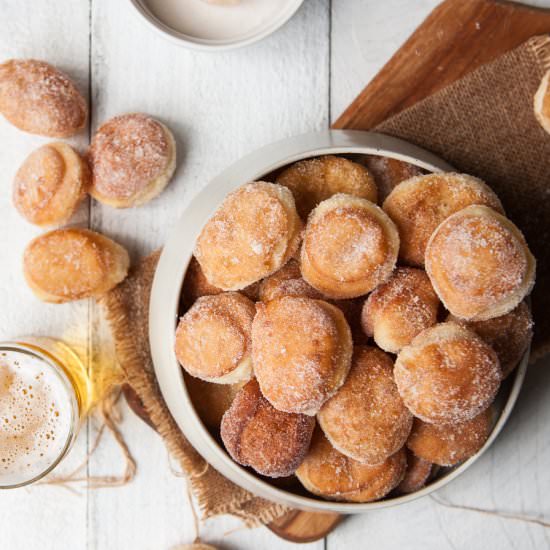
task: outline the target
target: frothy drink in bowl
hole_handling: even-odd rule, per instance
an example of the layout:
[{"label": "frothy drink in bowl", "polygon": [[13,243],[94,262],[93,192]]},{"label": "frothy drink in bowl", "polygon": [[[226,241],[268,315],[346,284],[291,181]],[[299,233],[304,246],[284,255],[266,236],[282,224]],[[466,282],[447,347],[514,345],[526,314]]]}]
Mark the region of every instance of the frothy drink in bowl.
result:
[{"label": "frothy drink in bowl", "polygon": [[47,339],[26,339],[25,342],[0,344],[0,488],[11,488],[29,484],[45,476],[63,459],[76,437],[81,419],[87,406],[88,392],[85,367],[75,354],[63,343]]}]

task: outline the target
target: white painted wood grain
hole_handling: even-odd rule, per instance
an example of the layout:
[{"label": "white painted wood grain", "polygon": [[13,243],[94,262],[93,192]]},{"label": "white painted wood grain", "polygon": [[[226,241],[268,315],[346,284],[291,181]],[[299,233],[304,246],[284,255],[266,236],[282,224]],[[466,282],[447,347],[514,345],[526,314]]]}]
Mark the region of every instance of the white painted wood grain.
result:
[{"label": "white painted wood grain", "polygon": [[[26,243],[41,231],[20,218],[11,204],[11,185],[13,176],[20,162],[36,147],[49,140],[22,133],[0,118],[0,258],[0,340],[31,334],[43,334],[61,337],[68,328],[76,329],[85,336],[88,316],[88,304],[84,302],[61,306],[43,304],[34,297],[24,283],[21,271],[21,256]],[[75,78],[83,92],[88,92],[88,54],[89,30],[87,2],[76,4],[71,0],[52,0],[37,2],[12,2],[1,0],[0,5],[0,62],[13,57],[33,57],[45,59],[58,66]],[[86,491],[77,497],[60,488],[34,486],[27,489],[0,492],[0,548],[8,550],[18,548],[52,550],[64,546],[77,550],[87,548],[87,498]],[[86,427],[60,470],[69,471],[82,461],[87,451]],[[70,141],[80,148],[87,143],[86,133]],[[86,223],[87,217],[85,207],[74,222]]]},{"label": "white painted wood grain", "polygon": [[[215,174],[244,154],[268,142],[297,133],[327,127],[329,120],[329,84],[331,91],[331,116],[334,120],[438,1],[434,0],[333,0],[307,0],[297,16],[277,34],[247,49],[223,54],[197,53],[178,48],[155,35],[132,12],[128,1],[92,0],[92,58],[93,126],[120,112],[142,110],[159,117],[175,131],[179,153],[177,176],[160,198],[138,210],[117,211],[99,206],[92,207],[91,225],[129,246],[134,258],[159,246],[191,197]],[[193,539],[192,518],[185,494],[185,483],[168,472],[166,451],[157,436],[126,409],[123,430],[138,461],[139,473],[135,483],[122,489],[90,491],[77,498],[59,488],[37,488],[0,494],[0,548],[5,549],[164,549]],[[517,411],[489,454],[442,493],[446,498],[459,503],[550,515],[548,427],[549,423],[550,371],[543,364],[531,368]],[[548,536],[541,528],[441,508],[428,498],[403,507],[350,518],[325,542],[328,549],[370,548],[445,549],[535,549],[550,547]],[[90,316],[97,324],[99,311],[85,303],[66,306],[47,306],[36,301],[21,281],[19,259],[25,243],[38,232],[18,217],[10,203],[11,179],[17,165],[33,147],[46,140],[20,133],[0,119],[0,167],[2,175],[0,198],[0,338],[7,338],[26,332],[60,335],[71,325],[79,325]],[[88,85],[89,2],[68,0],[0,0],[0,58],[31,56],[47,58],[77,78],[84,91]],[[231,517],[210,520],[202,529],[204,539],[227,548],[291,548],[265,529],[229,531],[241,525]],[[90,464],[90,474],[112,473],[121,463],[117,447],[107,440]],[[82,438],[69,459],[73,464],[83,457],[87,437]],[[73,141],[78,147],[86,144],[85,134]],[[84,223],[88,220],[84,208],[77,221]],[[104,331],[92,330],[97,343]],[[323,548],[323,541],[304,548]],[[537,4],[550,6],[550,0],[538,0]]]},{"label": "white painted wood grain", "polygon": [[[122,211],[94,204],[92,208],[92,226],[117,239],[129,248],[135,257],[162,245],[167,232],[193,196],[217,173],[246,153],[274,140],[328,126],[329,2],[324,0],[307,3],[290,23],[272,37],[247,49],[220,54],[193,52],[180,48],[152,33],[136,15],[128,2],[93,2],[92,65],[93,127],[116,114],[131,111],[145,111],[165,122],[174,132],[178,146],[178,165],[176,177],[160,197],[142,208]],[[174,478],[168,470],[166,452],[160,440],[134,416],[127,415],[123,428],[139,464],[138,477],[133,484],[122,489],[89,493],[90,548],[101,550],[116,548],[150,549],[163,548],[193,539],[194,533],[183,480]],[[224,537],[226,531],[241,525],[231,517],[210,520],[204,530],[206,541],[222,542],[230,548],[285,548],[286,544],[266,530],[239,531]],[[112,444],[93,457],[89,472],[96,474],[108,471],[112,466],[116,449]],[[321,542],[310,547],[319,549],[324,546]]]}]

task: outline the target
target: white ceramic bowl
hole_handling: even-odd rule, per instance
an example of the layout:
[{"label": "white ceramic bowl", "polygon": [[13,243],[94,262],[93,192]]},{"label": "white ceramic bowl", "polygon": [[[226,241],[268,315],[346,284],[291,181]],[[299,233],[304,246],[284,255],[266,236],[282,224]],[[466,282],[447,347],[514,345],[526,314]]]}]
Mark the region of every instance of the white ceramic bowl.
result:
[{"label": "white ceramic bowl", "polygon": [[432,154],[404,141],[379,134],[354,131],[326,131],[319,133],[302,135],[269,145],[243,158],[210,182],[192,201],[172,231],[160,258],[153,284],[150,304],[149,329],[150,343],[155,370],[162,394],[177,424],[196,450],[217,470],[238,485],[262,497],[297,508],[316,511],[331,511],[343,513],[357,513],[404,503],[428,494],[444,486],[471,466],[492,443],[505,424],[517,399],[527,368],[528,352],[514,374],[502,387],[496,402],[497,418],[491,434],[484,446],[477,454],[455,468],[442,470],[438,477],[422,490],[411,494],[363,504],[326,501],[313,496],[304,496],[275,487],[234,462],[203,425],[193,406],[173,349],[182,284],[197,236],[206,222],[228,193],[244,183],[260,179],[276,169],[305,158],[327,154],[367,154],[391,157],[411,163],[432,172],[452,170],[450,166]]},{"label": "white ceramic bowl", "polygon": [[[182,32],[165,19],[161,19],[148,4],[147,0],[129,0],[150,28],[172,42],[184,47],[196,50],[225,51],[242,47],[261,40],[273,33],[286,23],[296,12],[304,0],[286,0],[282,3],[277,0],[273,0],[277,9],[270,18],[263,21],[247,32],[227,38],[205,38],[198,33]],[[218,6],[211,6],[213,10]]]}]

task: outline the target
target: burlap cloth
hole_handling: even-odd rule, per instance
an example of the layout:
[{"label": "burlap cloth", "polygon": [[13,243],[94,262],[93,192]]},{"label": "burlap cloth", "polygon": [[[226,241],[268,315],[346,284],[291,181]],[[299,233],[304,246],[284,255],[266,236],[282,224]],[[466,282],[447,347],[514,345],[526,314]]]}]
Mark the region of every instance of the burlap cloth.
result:
[{"label": "burlap cloth", "polygon": [[[549,246],[550,212],[550,139],[539,126],[533,117],[532,100],[544,72],[550,68],[550,37],[534,37],[521,46],[378,126],[376,130],[406,139],[436,153],[462,171],[481,177],[493,187],[502,200],[509,216],[522,228],[538,261],[537,283],[533,301],[536,329],[533,353],[537,358],[550,349],[550,315],[546,317],[545,312],[550,310],[550,250]],[[143,403],[151,422],[164,440],[169,452],[185,472],[204,518],[226,513],[238,516],[249,526],[268,522],[286,512],[287,508],[256,497],[227,480],[207,464],[182,435],[164,402],[155,379],[148,343],[148,312],[149,294],[159,252],[141,261],[131,272],[127,280],[102,299],[114,334],[118,358],[127,375],[129,383]]]}]

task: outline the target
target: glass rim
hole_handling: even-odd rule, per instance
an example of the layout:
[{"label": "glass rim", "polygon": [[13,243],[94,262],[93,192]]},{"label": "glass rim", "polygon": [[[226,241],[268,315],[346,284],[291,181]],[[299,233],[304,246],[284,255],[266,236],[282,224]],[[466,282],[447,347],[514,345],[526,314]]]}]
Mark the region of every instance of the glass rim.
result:
[{"label": "glass rim", "polygon": [[38,474],[27,480],[16,483],[4,484],[0,481],[0,491],[19,488],[30,485],[42,479],[55,469],[61,462],[67,454],[76,438],[78,432],[79,416],[79,402],[74,385],[65,369],[55,356],[45,353],[34,344],[25,342],[24,339],[18,341],[0,341],[0,352],[7,350],[29,355],[39,359],[48,365],[52,371],[64,387],[71,401],[71,422],[68,434],[65,442],[61,451],[54,461],[46,468]]}]

